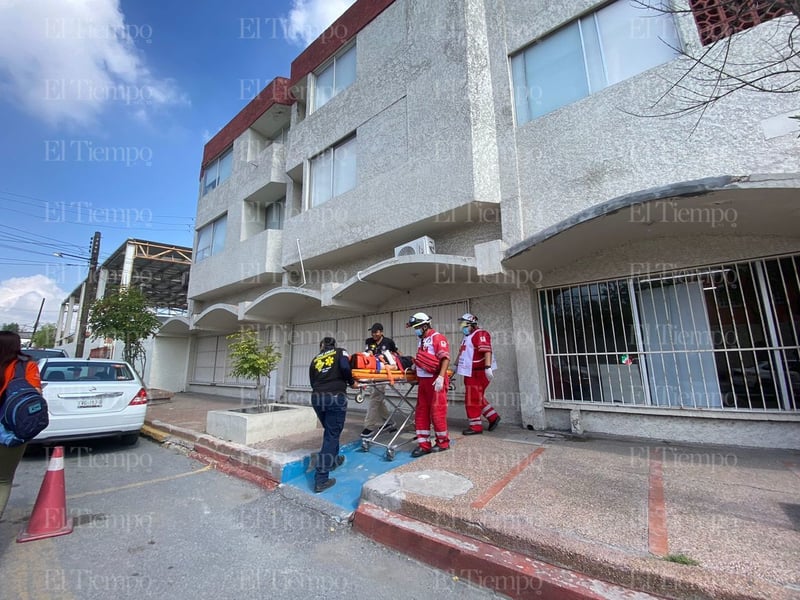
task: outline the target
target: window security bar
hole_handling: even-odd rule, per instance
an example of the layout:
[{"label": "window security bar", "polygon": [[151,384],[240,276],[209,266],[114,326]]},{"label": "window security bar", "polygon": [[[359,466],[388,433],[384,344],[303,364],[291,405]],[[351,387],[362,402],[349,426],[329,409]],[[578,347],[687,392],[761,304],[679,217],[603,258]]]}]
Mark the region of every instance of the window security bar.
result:
[{"label": "window security bar", "polygon": [[799,254],[784,257],[677,271],[657,276],[621,279],[540,291],[543,335],[550,402],[561,401],[734,411],[799,411],[800,407],[800,279],[798,272]]}]

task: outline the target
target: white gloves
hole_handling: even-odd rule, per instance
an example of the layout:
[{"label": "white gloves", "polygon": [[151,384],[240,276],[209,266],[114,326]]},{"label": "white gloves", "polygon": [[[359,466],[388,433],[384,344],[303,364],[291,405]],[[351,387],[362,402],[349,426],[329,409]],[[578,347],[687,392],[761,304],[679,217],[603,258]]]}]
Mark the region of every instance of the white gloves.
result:
[{"label": "white gloves", "polygon": [[493,378],[494,377],[493,370],[490,366],[485,369],[485,373],[488,380],[491,381]]},{"label": "white gloves", "polygon": [[442,391],[444,387],[444,377],[440,375],[435,379],[433,387],[435,391],[438,392]]}]

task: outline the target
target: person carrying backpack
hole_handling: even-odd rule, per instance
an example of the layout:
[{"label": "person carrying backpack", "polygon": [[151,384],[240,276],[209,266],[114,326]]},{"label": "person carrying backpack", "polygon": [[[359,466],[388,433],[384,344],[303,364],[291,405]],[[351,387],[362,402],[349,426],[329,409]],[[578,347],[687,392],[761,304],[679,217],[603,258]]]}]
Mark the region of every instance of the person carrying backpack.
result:
[{"label": "person carrying backpack", "polygon": [[[37,363],[27,355],[22,353],[20,336],[16,333],[11,331],[0,331],[0,404],[4,401],[4,393],[9,382],[13,379],[16,365],[21,360],[26,361],[25,372],[25,379],[34,387],[41,391],[41,382]],[[13,479],[18,465],[27,447],[27,443],[18,446],[10,447],[0,445],[0,517],[2,517],[10,495]]]}]

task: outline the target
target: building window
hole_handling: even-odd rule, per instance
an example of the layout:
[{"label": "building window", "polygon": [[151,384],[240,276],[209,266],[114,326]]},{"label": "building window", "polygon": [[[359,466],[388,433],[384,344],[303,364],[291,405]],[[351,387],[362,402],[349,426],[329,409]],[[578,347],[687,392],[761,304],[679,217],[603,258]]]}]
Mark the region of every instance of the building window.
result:
[{"label": "building window", "polygon": [[197,243],[197,249],[194,256],[197,263],[211,256],[220,253],[224,246],[226,229],[227,215],[223,216],[201,228],[198,232]]},{"label": "building window", "polygon": [[315,74],[313,82],[312,110],[316,110],[325,104],[335,96],[348,87],[355,81],[356,71],[356,46],[354,44],[336,56],[322,70]]},{"label": "building window", "polygon": [[796,323],[800,308],[800,255],[728,264],[545,290],[540,293],[544,346],[550,402],[584,402],[606,405],[754,411],[800,411],[800,334]]},{"label": "building window", "polygon": [[211,162],[206,168],[204,172],[203,183],[203,195],[214,189],[228,179],[231,174],[233,158],[233,151],[231,147],[218,158]]},{"label": "building window", "polygon": [[286,198],[284,197],[267,205],[265,211],[265,229],[279,230],[283,229],[284,215],[286,202]]},{"label": "building window", "polygon": [[618,0],[563,27],[511,57],[511,66],[517,124],[522,124],[670,60],[676,56],[679,43],[672,16],[657,9],[635,5],[626,0]]},{"label": "building window", "polygon": [[702,44],[706,45],[753,27],[759,24],[786,14],[790,12],[787,3],[772,0],[751,2],[732,2],[728,0],[690,0],[689,2]]},{"label": "building window", "polygon": [[310,203],[311,207],[317,206],[355,187],[356,183],[356,138],[354,136],[335,146],[330,147],[310,161],[310,172],[311,182]]}]

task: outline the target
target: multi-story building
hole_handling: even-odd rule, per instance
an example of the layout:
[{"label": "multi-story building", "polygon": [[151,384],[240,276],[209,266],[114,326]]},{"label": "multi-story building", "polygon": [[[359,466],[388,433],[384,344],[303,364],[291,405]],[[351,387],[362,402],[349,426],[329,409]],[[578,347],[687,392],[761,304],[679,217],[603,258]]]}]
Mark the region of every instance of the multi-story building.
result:
[{"label": "multi-story building", "polygon": [[[789,117],[798,107],[798,95],[736,91],[711,104],[703,114],[681,112],[680,99],[666,92],[693,90],[701,79],[680,78],[692,64],[679,51],[696,51],[739,28],[730,64],[757,60],[765,41],[796,22],[796,17],[754,13],[748,21],[716,11],[716,1],[694,2],[679,14],[663,13],[621,0],[609,3],[575,0],[554,5],[537,0],[423,2],[416,0],[360,0],[291,63],[291,79],[277,78],[207,144],[203,160],[196,245],[189,287],[191,319],[164,327],[189,345],[186,388],[239,396],[245,383],[229,377],[226,334],[254,325],[284,353],[271,393],[286,402],[307,402],[307,368],[322,336],[333,335],[347,350],[360,350],[372,322],[381,321],[405,354],[413,354],[415,341],[403,326],[412,313],[423,309],[457,347],[459,315],[472,311],[493,334],[498,371],[489,391],[505,421],[533,429],[551,428],[685,441],[800,448],[800,202],[798,198],[797,129]],[[450,413],[462,411],[458,387]]]}]

